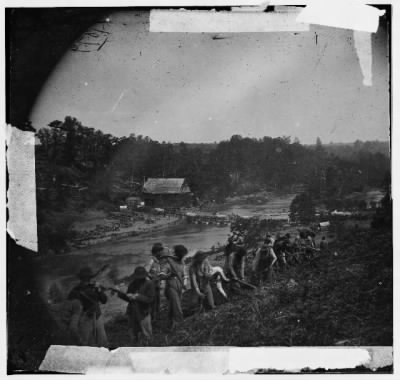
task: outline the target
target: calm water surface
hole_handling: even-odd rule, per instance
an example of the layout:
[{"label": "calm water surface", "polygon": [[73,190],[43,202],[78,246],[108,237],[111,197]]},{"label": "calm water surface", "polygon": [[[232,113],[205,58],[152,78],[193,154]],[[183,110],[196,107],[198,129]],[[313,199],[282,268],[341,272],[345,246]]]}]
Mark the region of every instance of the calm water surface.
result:
[{"label": "calm water surface", "polygon": [[[77,282],[76,274],[82,266],[90,266],[95,270],[99,269],[102,265],[107,264],[112,272],[112,278],[122,278],[131,274],[136,266],[146,264],[150,259],[150,251],[153,244],[159,241],[170,247],[176,244],[184,244],[192,254],[195,250],[206,250],[213,246],[225,244],[229,233],[229,226],[221,227],[209,225],[197,225],[184,223],[169,226],[162,230],[147,233],[140,236],[111,241],[73,251],[68,254],[48,257],[38,258],[36,270],[39,287],[45,299],[50,285],[56,283],[64,292],[68,292]],[[285,196],[277,196],[263,204],[251,205],[247,204],[233,205],[224,208],[221,212],[228,214],[233,213],[243,216],[251,216],[255,215],[274,218],[287,216],[291,200],[295,196],[290,194]],[[107,305],[105,316],[107,320],[119,309],[125,304],[114,296]],[[110,276],[107,272],[98,278],[100,282],[111,285]]]}]

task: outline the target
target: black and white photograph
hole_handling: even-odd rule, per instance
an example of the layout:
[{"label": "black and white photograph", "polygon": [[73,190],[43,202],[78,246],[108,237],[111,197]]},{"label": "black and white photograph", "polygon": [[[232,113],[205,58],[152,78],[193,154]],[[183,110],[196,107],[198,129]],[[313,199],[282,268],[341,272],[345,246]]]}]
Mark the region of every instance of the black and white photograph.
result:
[{"label": "black and white photograph", "polygon": [[[392,374],[394,337],[392,163],[393,95],[392,32],[394,3],[352,1],[348,3],[361,8],[356,18],[348,16],[353,8],[332,0],[316,20],[312,5],[276,2],[257,7],[224,6],[72,7],[5,7],[6,62],[7,280],[7,374],[91,374],[112,367],[115,374],[165,373],[231,373],[262,374],[297,373]],[[252,350],[273,350],[258,367],[238,365]]]}]

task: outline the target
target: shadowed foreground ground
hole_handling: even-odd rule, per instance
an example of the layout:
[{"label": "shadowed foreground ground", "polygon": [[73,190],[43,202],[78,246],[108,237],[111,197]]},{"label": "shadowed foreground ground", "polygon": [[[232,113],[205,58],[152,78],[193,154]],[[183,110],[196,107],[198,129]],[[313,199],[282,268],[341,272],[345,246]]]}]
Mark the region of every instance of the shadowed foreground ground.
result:
[{"label": "shadowed foreground ground", "polygon": [[[356,346],[379,345],[392,345],[392,296],[392,233],[372,230],[347,232],[331,246],[330,253],[317,258],[312,262],[306,262],[291,268],[285,273],[277,273],[275,282],[271,285],[266,284],[256,291],[245,291],[233,296],[230,301],[218,306],[215,310],[188,317],[176,331],[170,332],[162,325],[155,326],[155,333],[152,345],[157,346],[173,345],[184,346],[192,345],[279,346],[321,346],[344,345]],[[120,315],[106,325],[112,346],[122,346],[130,344],[127,334],[127,323],[124,316]]]},{"label": "shadowed foreground ground", "polygon": [[[153,346],[223,345],[242,346],[321,346],[344,345],[357,346],[392,345],[393,335],[392,305],[393,299],[392,272],[392,232],[380,230],[362,231],[347,231],[332,244],[330,253],[319,257],[312,262],[306,262],[291,268],[284,274],[277,274],[274,285],[266,285],[255,291],[244,291],[230,297],[230,301],[218,306],[215,310],[187,317],[182,325],[174,332],[169,332],[163,322],[154,327]],[[8,308],[8,332],[9,336],[8,355],[9,371],[21,370],[30,371],[37,370],[51,341],[52,324],[36,293],[26,294],[26,288],[30,285],[29,262],[16,256],[14,261],[9,263],[9,268],[19,275],[19,281],[9,288],[9,296],[19,296]],[[125,316],[121,313],[108,322],[106,327],[111,347],[130,346]]]}]

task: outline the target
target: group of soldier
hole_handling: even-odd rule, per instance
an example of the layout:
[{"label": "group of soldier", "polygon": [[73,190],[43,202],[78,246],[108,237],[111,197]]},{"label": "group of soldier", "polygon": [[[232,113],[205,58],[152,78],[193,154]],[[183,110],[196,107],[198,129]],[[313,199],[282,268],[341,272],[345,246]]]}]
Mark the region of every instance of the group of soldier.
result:
[{"label": "group of soldier", "polygon": [[[239,241],[231,239],[224,249],[225,260],[224,267],[214,266],[209,262],[209,253],[199,251],[187,260],[188,249],[182,245],[177,245],[170,249],[161,243],[153,244],[151,251],[151,258],[147,265],[136,267],[133,274],[129,279],[127,290],[123,291],[118,288],[111,288],[121,299],[127,302],[126,314],[128,319],[128,328],[131,345],[151,345],[154,324],[159,322],[162,315],[160,309],[162,292],[168,305],[167,324],[170,332],[185,320],[182,305],[183,294],[188,295],[198,312],[215,308],[214,294],[218,291],[223,298],[228,299],[227,293],[234,293],[244,287],[255,289],[258,285],[273,281],[274,270],[283,271],[291,264],[300,262],[303,257],[311,258],[317,251],[327,251],[327,243],[324,236],[317,250],[314,236],[310,234],[306,236],[297,236],[292,243],[289,233],[283,236],[279,234],[274,238],[268,233],[255,250],[248,249]],[[111,290],[95,282],[96,274],[88,266],[78,271],[79,284],[72,289],[68,296],[67,309],[55,311],[62,315],[72,338],[69,344],[109,347],[100,305],[106,303],[108,299],[106,291]]]}]

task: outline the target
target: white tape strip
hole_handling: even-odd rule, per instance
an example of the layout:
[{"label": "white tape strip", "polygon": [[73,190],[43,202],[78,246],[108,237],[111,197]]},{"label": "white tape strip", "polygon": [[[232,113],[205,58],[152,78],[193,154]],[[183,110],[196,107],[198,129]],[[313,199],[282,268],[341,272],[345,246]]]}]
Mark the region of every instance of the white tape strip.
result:
[{"label": "white tape strip", "polygon": [[366,86],[372,86],[372,44],[371,33],[358,31],[354,30],[353,33],[354,39],[354,43],[356,50],[361,69],[363,76],[363,84]]},{"label": "white tape strip", "polygon": [[169,350],[166,348],[162,351],[155,351],[135,352],[130,355],[133,370],[138,373],[161,373],[167,373],[180,375],[183,374],[222,374],[228,372],[228,367],[229,349],[221,351],[213,350],[192,351],[180,352]]},{"label": "white tape strip", "polygon": [[309,25],[297,22],[296,19],[300,11],[291,9],[287,12],[270,12],[266,13],[260,12],[229,12],[195,11],[155,10],[151,10],[150,17],[150,32],[176,32],[199,33],[229,33],[252,32],[300,32],[309,30]]},{"label": "white tape strip", "polygon": [[377,31],[379,23],[379,17],[383,15],[385,11],[364,4],[360,1],[356,0],[326,0],[322,1],[318,0],[310,0],[308,5],[301,13],[296,20],[299,22],[321,25],[340,28],[355,30],[373,33]]},{"label": "white tape strip", "polygon": [[294,372],[299,372],[306,367],[312,370],[319,368],[329,369],[348,368],[353,368],[357,366],[367,364],[371,358],[367,349],[357,348],[346,349],[326,347],[328,348],[296,347],[291,348],[285,348],[277,349],[267,348],[263,349],[257,348],[246,348],[246,355],[243,355],[243,349],[239,348],[231,348],[229,358],[229,370],[231,374],[233,371],[244,372],[253,371],[259,369],[269,369],[284,370]]},{"label": "white tape strip", "polygon": [[9,182],[7,194],[8,200],[7,204],[9,215],[9,219],[7,223],[7,230],[12,238],[20,245],[33,251],[37,252],[38,247],[37,238],[36,203],[35,159],[35,138],[33,132],[22,131],[14,127],[7,125],[7,166],[9,177]]},{"label": "white tape strip", "polygon": [[[40,371],[52,371],[63,373],[74,373],[79,374],[86,373],[90,367],[105,367],[112,354],[107,348],[68,346],[53,345],[49,347],[48,351],[39,368]],[[123,363],[119,364],[122,368]]]},{"label": "white tape strip", "polygon": [[104,348],[64,346],[50,346],[40,367],[42,371],[95,374],[104,373],[124,374],[128,373],[153,374],[167,373],[172,374],[203,374],[252,373],[260,369],[273,369],[291,372],[298,372],[304,368],[315,369],[319,368],[330,369],[348,369],[363,365],[372,370],[393,364],[393,352],[392,347],[258,347],[251,348],[219,347],[122,347],[113,351],[109,351]]}]

